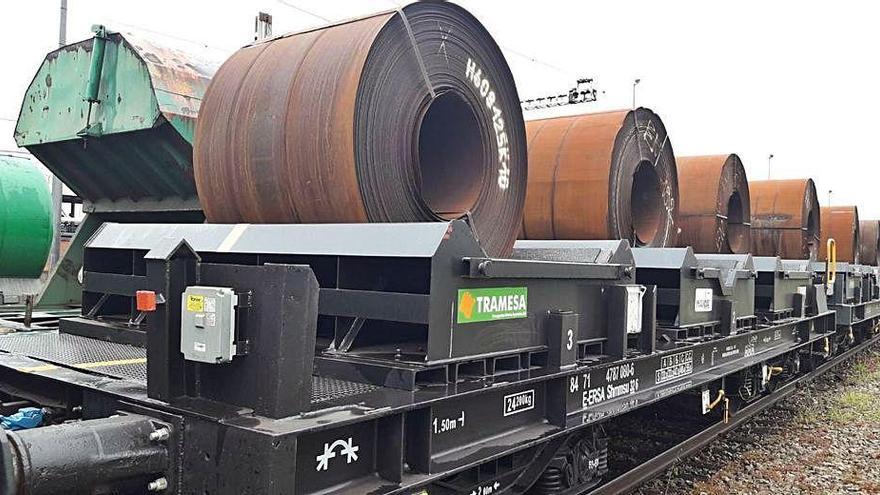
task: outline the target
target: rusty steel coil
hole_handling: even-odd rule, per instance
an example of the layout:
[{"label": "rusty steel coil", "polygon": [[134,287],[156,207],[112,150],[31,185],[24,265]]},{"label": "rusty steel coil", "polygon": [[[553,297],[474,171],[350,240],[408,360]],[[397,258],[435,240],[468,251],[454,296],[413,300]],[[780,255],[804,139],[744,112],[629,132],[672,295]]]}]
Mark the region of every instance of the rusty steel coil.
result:
[{"label": "rusty steel coil", "polygon": [[220,67],[201,104],[194,150],[194,170],[198,194],[209,223],[338,223],[439,221],[468,216],[484,249],[491,255],[509,254],[521,222],[527,175],[525,130],[517,92],[508,64],[487,30],[463,8],[447,2],[418,2],[403,8],[258,43],[239,50]]},{"label": "rusty steel coil", "polygon": [[831,206],[821,208],[821,239],[819,256],[821,260],[827,259],[827,242],[829,238],[834,238],[836,245],[836,257],[837,261],[853,263],[860,263],[860,224],[858,216],[858,210],[856,206]]},{"label": "rusty steel coil", "polygon": [[523,222],[522,237],[526,239],[627,239],[635,246],[663,247],[675,245],[679,189],[674,154],[662,121],[652,110],[639,108],[632,111],[627,110],[529,121],[526,126],[529,149],[529,178]]},{"label": "rusty steel coil", "polygon": [[742,162],[736,154],[725,155],[676,157],[680,194],[678,222],[680,230],[678,244],[683,247],[690,246],[698,253],[748,253],[751,247],[749,187]]},{"label": "rusty steel coil", "polygon": [[880,221],[876,220],[862,220],[859,222],[860,248],[860,263],[877,267],[880,260]]},{"label": "rusty steel coil", "polygon": [[813,179],[782,180],[749,181],[749,187],[751,214],[751,224],[752,254],[756,256],[779,256],[785,259],[815,259],[819,251],[820,235],[820,208]]}]

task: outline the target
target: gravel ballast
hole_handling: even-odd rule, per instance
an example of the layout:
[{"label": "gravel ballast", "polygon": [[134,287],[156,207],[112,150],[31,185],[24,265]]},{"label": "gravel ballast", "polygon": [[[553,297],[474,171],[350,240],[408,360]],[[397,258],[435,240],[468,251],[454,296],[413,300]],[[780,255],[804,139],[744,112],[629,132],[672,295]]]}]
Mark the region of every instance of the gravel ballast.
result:
[{"label": "gravel ballast", "polygon": [[721,437],[690,458],[680,460],[657,478],[644,484],[634,492],[641,495],[668,494],[720,495],[725,494],[880,494],[880,348],[875,347],[815,380],[782,402]]}]

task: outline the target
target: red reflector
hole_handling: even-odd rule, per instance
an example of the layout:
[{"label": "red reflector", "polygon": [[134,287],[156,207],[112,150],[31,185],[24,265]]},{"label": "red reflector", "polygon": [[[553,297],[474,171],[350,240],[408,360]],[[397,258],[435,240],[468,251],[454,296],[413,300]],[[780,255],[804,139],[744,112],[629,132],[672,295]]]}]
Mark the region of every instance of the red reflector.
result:
[{"label": "red reflector", "polygon": [[151,312],[156,310],[156,295],[154,291],[136,291],[136,307],[138,311],[145,312]]}]

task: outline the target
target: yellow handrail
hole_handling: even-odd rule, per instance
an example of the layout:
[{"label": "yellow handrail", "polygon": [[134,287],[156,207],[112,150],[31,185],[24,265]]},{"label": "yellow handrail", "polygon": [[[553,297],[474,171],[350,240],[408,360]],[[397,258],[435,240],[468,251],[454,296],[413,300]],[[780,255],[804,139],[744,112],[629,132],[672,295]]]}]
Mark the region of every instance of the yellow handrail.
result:
[{"label": "yellow handrail", "polygon": [[723,421],[725,424],[729,423],[730,413],[729,402],[730,404],[729,398],[727,398],[724,389],[719,389],[717,398],[709,404],[707,406],[707,411],[712,410],[720,403],[723,401],[724,405],[724,412]]},{"label": "yellow handrail", "polygon": [[827,239],[826,279],[826,282],[831,289],[833,287],[836,277],[836,241],[832,238]]}]

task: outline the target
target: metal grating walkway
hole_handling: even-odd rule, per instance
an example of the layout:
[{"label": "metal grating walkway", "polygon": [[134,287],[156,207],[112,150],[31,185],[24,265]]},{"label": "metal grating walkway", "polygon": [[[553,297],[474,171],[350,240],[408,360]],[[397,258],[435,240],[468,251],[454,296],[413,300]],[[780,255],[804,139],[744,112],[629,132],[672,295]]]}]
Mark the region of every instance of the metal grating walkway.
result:
[{"label": "metal grating walkway", "polygon": [[319,403],[361,394],[373,391],[380,388],[374,385],[320,376],[313,376],[312,386],[311,403]]},{"label": "metal grating walkway", "polygon": [[19,332],[0,336],[0,351],[24,355],[56,364],[121,378],[142,382],[146,382],[146,353],[144,349],[127,345],[114,343],[68,334],[63,334],[56,331],[36,331],[32,332]]},{"label": "metal grating walkway", "polygon": [[[137,347],[51,331],[34,331],[13,333],[0,336],[0,352],[5,352],[19,354],[49,362],[44,366],[39,366],[27,371],[35,371],[51,369],[55,364],[118,378],[133,380],[146,384],[146,353],[144,349]],[[327,377],[313,376],[311,402],[315,404],[370,392],[379,388],[373,385]]]}]

